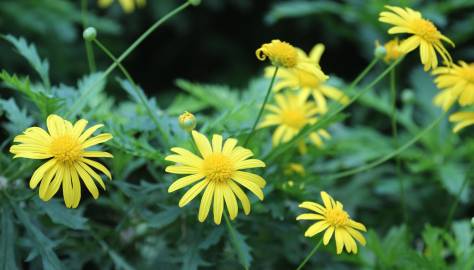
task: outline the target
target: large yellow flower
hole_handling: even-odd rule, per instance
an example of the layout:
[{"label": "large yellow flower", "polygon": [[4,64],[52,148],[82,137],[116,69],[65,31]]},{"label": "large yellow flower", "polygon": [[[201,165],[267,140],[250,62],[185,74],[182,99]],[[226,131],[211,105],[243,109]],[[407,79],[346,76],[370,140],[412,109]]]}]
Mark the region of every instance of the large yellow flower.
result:
[{"label": "large yellow flower", "polygon": [[50,115],[47,119],[47,127],[48,131],[38,127],[31,127],[25,130],[23,134],[15,137],[14,142],[20,143],[10,147],[10,152],[15,154],[14,158],[42,159],[47,161],[34,172],[29,183],[30,188],[34,189],[41,182],[39,189],[39,196],[42,200],[47,201],[51,199],[57,192],[61,186],[65,203],[68,208],[76,208],[80,202],[81,196],[81,185],[80,180],[82,180],[89,191],[96,200],[99,196],[99,192],[94,181],[95,179],[105,191],[105,185],[100,175],[91,168],[97,169],[111,179],[111,175],[107,168],[101,164],[89,158],[99,157],[112,158],[110,153],[99,151],[87,151],[86,149],[112,139],[112,135],[108,133],[101,134],[90,138],[93,133],[103,125],[99,124],[91,127],[84,131],[88,122],[82,118],[74,124],[56,115]]},{"label": "large yellow flower", "polygon": [[462,106],[466,106],[474,104],[474,63],[468,64],[460,60],[459,65],[454,64],[450,67],[440,67],[434,70],[433,73],[436,77],[435,82],[438,88],[443,90],[433,99],[435,104],[441,107],[446,111],[457,101]]},{"label": "large yellow flower", "polygon": [[430,21],[422,17],[421,13],[409,8],[403,8],[392,6],[384,6],[391,11],[384,11],[380,13],[379,21],[393,25],[388,31],[389,34],[399,34],[404,33],[412,35],[405,40],[402,41],[399,48],[405,54],[410,52],[419,47],[420,49],[420,57],[425,71],[438,66],[438,60],[436,52],[440,55],[444,62],[448,65],[453,62],[449,53],[444,46],[442,42],[443,40],[454,47],[454,43],[447,37],[440,33],[434,24]]},{"label": "large yellow flower", "polygon": [[[134,11],[136,7],[141,7],[145,6],[146,2],[146,0],[118,0],[123,9],[126,13],[130,13]],[[110,6],[114,1],[115,0],[98,0],[98,3],[101,8],[105,8]]]},{"label": "large yellow flower", "polygon": [[299,205],[300,208],[304,208],[316,212],[314,213],[310,213],[302,214],[297,217],[297,220],[316,220],[317,222],[308,228],[305,233],[305,237],[312,237],[321,232],[325,231],[323,238],[323,244],[327,245],[333,235],[335,239],[337,254],[342,253],[344,246],[347,252],[356,254],[358,252],[358,248],[354,239],[364,246],[365,246],[366,242],[365,238],[358,230],[366,232],[366,227],[362,224],[351,219],[347,212],[343,210],[343,205],[339,201],[335,201],[330,195],[323,191],[322,190],[321,195],[324,205],[324,206],[317,203],[306,201]]},{"label": "large yellow flower", "polygon": [[[301,69],[297,70],[292,70],[281,68],[277,74],[278,81],[272,89],[277,92],[285,88],[289,88],[295,90],[302,90],[311,92],[318,106],[322,112],[327,112],[327,106],[326,97],[334,100],[343,104],[347,104],[349,102],[349,98],[340,90],[325,83],[329,77],[322,72],[316,73]],[[308,56],[303,50],[296,48],[300,59],[305,62],[310,64],[313,67],[317,67],[317,70],[321,70],[320,65],[320,60],[325,48],[323,44],[316,44]],[[265,70],[265,76],[271,77],[275,71],[275,67],[267,67]]]},{"label": "large yellow flower", "polygon": [[234,219],[238,213],[238,206],[236,197],[240,200],[243,210],[247,216],[250,212],[250,201],[245,193],[238,184],[242,185],[253,193],[262,201],[264,196],[262,190],[266,183],[263,178],[255,174],[240,170],[262,167],[266,167],[264,163],[257,159],[248,159],[254,155],[250,150],[239,146],[236,147],[237,143],[236,139],[230,138],[224,141],[221,135],[214,135],[211,142],[202,134],[196,131],[192,131],[192,136],[201,156],[199,156],[185,149],[177,147],[171,149],[175,154],[167,156],[166,160],[178,163],[178,164],[166,167],[166,172],[171,173],[188,175],[177,180],[169,187],[168,192],[173,192],[192,184],[197,183],[186,192],[179,202],[179,208],[186,205],[204,190],[200,205],[198,217],[199,221],[203,222],[207,217],[213,203],[214,223],[220,224],[224,208],[224,200],[231,219]]},{"label": "large yellow flower", "polygon": [[466,127],[474,124],[474,112],[457,112],[452,114],[451,114],[449,118],[449,121],[456,123],[453,129],[453,132],[457,133],[458,132],[462,129]]},{"label": "large yellow flower", "polygon": [[[278,126],[273,134],[272,140],[273,146],[287,142],[293,138],[306,124],[314,124],[317,120],[316,115],[322,111],[311,101],[307,101],[310,92],[301,91],[298,93],[289,92],[282,94],[276,94],[275,97],[276,104],[267,104],[264,109],[271,113],[266,114],[262,122],[258,126],[258,128],[263,128],[273,126]],[[310,140],[317,146],[322,146],[323,144],[321,137],[330,138],[330,134],[326,130],[322,129],[316,132],[312,132],[309,136]],[[300,146],[300,151],[305,152],[304,141]]]}]

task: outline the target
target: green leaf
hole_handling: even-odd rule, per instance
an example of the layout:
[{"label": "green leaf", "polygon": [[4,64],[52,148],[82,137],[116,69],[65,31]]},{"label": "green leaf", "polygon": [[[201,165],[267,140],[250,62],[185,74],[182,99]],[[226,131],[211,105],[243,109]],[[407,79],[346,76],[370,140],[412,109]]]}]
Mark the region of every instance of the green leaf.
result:
[{"label": "green leaf", "polygon": [[343,7],[342,5],[334,1],[293,1],[289,2],[282,2],[275,4],[265,17],[265,21],[270,24],[273,24],[280,20],[284,18],[290,18],[306,16],[316,14],[329,13],[340,14]]},{"label": "green leaf", "polygon": [[[462,165],[455,163],[448,163],[444,165],[437,167],[440,177],[441,182],[444,188],[453,196],[457,196],[462,187],[465,178],[469,176],[466,175],[466,169]],[[460,200],[467,203],[469,195],[469,188],[464,188],[463,192],[461,193]]]},{"label": "green leaf", "polygon": [[163,210],[165,211],[159,212],[159,213],[148,218],[148,225],[153,228],[158,229],[162,228],[170,224],[176,220],[179,216],[181,213],[181,211],[179,207],[170,207]]},{"label": "green leaf", "polygon": [[36,47],[32,44],[28,44],[26,40],[22,37],[17,38],[11,35],[6,35],[8,36],[3,37],[12,44],[16,48],[17,52],[25,58],[39,75],[45,87],[48,88],[50,87],[49,74],[49,64],[47,60],[42,60],[38,54]]},{"label": "green leaf", "polygon": [[249,269],[252,261],[251,250],[250,246],[245,241],[246,237],[238,232],[231,224],[226,214],[225,215],[225,216],[227,227],[229,231],[231,243],[234,248],[236,253],[237,253],[240,264],[246,269]]},{"label": "green leaf", "polygon": [[87,228],[87,219],[82,216],[79,210],[75,209],[68,209],[61,203],[57,200],[51,200],[47,203],[42,202],[38,199],[33,200],[38,206],[42,208],[51,219],[54,223],[66,226],[72,229],[82,230]]},{"label": "green leaf", "polygon": [[54,245],[52,241],[43,234],[40,229],[33,224],[27,214],[18,204],[12,203],[12,206],[18,219],[24,226],[31,240],[34,244],[35,248],[41,256],[44,269],[53,270],[60,270],[65,269],[61,263],[59,259],[53,250]]},{"label": "green leaf", "polygon": [[[65,104],[68,111],[67,117],[74,117],[77,113],[82,111],[87,105],[95,100],[97,96],[104,88],[106,83],[106,79],[101,72],[99,72],[84,76],[77,84],[77,96],[72,99],[69,99],[71,103]],[[55,91],[59,93],[59,89]]]},{"label": "green leaf", "polygon": [[12,98],[8,100],[0,100],[0,108],[6,112],[6,116],[9,122],[4,124],[5,129],[7,129],[10,134],[16,134],[20,133],[24,130],[32,125],[34,121],[33,118],[27,115],[26,110],[21,110],[17,105],[14,99]]},{"label": "green leaf", "polygon": [[2,212],[1,219],[0,244],[0,270],[14,270],[18,269],[15,260],[15,240],[16,236],[13,221],[13,216],[9,207],[4,207]]},{"label": "green leaf", "polygon": [[213,85],[192,83],[188,81],[181,79],[176,80],[176,84],[178,87],[192,95],[199,100],[204,103],[219,110],[231,108],[238,103],[238,92],[224,85]]},{"label": "green leaf", "polygon": [[194,97],[186,95],[178,94],[170,106],[166,109],[169,115],[177,115],[181,114],[185,111],[189,111],[190,112],[195,113],[202,110],[207,107],[207,103]]}]

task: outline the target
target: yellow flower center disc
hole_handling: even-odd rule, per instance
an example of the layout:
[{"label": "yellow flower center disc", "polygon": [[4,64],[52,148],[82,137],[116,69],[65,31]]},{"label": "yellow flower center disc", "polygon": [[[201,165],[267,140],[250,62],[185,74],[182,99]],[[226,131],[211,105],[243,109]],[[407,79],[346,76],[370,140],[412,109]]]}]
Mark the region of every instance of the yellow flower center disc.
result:
[{"label": "yellow flower center disc", "polygon": [[62,162],[72,161],[77,160],[80,158],[82,151],[79,141],[75,138],[69,135],[65,135],[54,138],[50,148],[50,153],[57,159]]},{"label": "yellow flower center disc", "polygon": [[439,40],[440,36],[439,32],[433,23],[427,20],[421,19],[417,19],[413,22],[416,27],[416,34],[421,37],[428,42],[433,43]]},{"label": "yellow flower center disc", "polygon": [[213,153],[205,158],[203,164],[203,170],[207,178],[211,181],[220,182],[224,182],[230,180],[232,175],[234,171],[231,160],[226,156],[222,154],[218,153]]},{"label": "yellow flower center disc", "polygon": [[326,218],[327,222],[334,226],[343,226],[348,224],[349,220],[349,215],[345,211],[335,208],[333,209],[328,209],[326,213]]}]

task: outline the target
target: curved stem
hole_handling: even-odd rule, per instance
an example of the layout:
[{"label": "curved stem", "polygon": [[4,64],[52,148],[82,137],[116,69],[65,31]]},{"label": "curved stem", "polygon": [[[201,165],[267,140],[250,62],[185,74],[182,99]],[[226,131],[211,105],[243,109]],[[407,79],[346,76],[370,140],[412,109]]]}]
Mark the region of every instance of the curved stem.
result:
[{"label": "curved stem", "polygon": [[82,101],[87,98],[91,91],[93,89],[113,71],[118,65],[120,63],[135,49],[154,31],[161,25],[169,19],[191,5],[188,1],[178,7],[167,14],[156,22],[151,26],[131,45],[117,58],[117,61],[110,65],[107,69],[97,81],[93,83],[91,87],[83,92],[81,97],[77,99],[75,103],[71,106],[69,111],[65,114],[66,118],[70,117],[75,114]]},{"label": "curved stem", "polygon": [[[85,48],[90,72],[93,73],[96,71],[96,68],[94,55],[92,45],[91,47],[91,42],[85,39],[84,40]],[[82,22],[83,30],[84,30],[88,27],[87,8],[87,0],[81,0],[81,4]]]},{"label": "curved stem", "polygon": [[355,87],[368,73],[375,65],[378,61],[379,60],[378,58],[374,58],[369,64],[352,82],[349,86],[348,88],[351,89]]},{"label": "curved stem", "polygon": [[304,266],[309,260],[316,252],[321,244],[323,239],[321,237],[321,239],[317,244],[306,257],[300,265],[298,266],[296,270],[301,270]]},{"label": "curved stem", "polygon": [[278,67],[275,67],[275,69],[271,79],[271,81],[268,88],[262,105],[255,121],[250,132],[245,140],[243,144],[245,147],[252,136],[259,122],[265,108],[265,106],[268,101],[270,94],[272,90],[275,79],[278,71]]},{"label": "curved stem", "polygon": [[445,229],[447,229],[450,225],[454,216],[454,214],[456,210],[459,203],[460,198],[464,190],[468,185],[470,177],[471,176],[466,175],[465,179],[463,181],[462,185],[455,198],[451,205],[445,225]]},{"label": "curved stem", "polygon": [[394,151],[379,159],[365,165],[352,169],[343,172],[325,176],[331,179],[337,179],[355,174],[364,171],[368,170],[381,164],[387,161],[396,156],[415,143],[425,135],[429,131],[434,127],[442,120],[446,113],[443,113],[429,125],[427,127],[406,143]]},{"label": "curved stem", "polygon": [[133,89],[138,97],[140,101],[145,108],[149,116],[162,136],[165,146],[168,146],[169,138],[168,134],[161,126],[158,120],[156,115],[151,108],[146,98],[143,93],[138,87],[131,76],[122,64],[118,60],[99,40],[95,39],[94,41],[95,45],[99,47],[114,63],[116,63],[119,68],[124,75],[131,84]]}]

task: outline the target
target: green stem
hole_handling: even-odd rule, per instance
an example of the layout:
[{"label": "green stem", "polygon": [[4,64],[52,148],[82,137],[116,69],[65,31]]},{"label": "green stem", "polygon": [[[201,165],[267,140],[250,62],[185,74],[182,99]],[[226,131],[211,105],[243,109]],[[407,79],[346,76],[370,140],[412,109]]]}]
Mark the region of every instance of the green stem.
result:
[{"label": "green stem", "polygon": [[445,225],[445,229],[448,229],[452,221],[455,212],[459,203],[460,198],[462,193],[466,187],[467,187],[469,182],[470,176],[466,176],[463,181],[462,185],[455,198],[451,205]]},{"label": "green stem", "polygon": [[117,58],[117,61],[110,65],[107,69],[97,81],[88,89],[83,92],[81,97],[77,99],[75,103],[71,106],[69,111],[65,115],[66,118],[68,118],[75,114],[81,104],[87,97],[91,92],[91,90],[95,88],[97,84],[104,80],[118,65],[120,63],[132,52],[153,32],[161,25],[169,19],[183,10],[191,4],[187,1],[178,7],[167,14],[151,26],[133,43]]},{"label": "green stem", "polygon": [[349,86],[348,89],[351,89],[355,87],[368,73],[375,65],[378,61],[379,60],[378,58],[374,58],[369,64],[352,82]]},{"label": "green stem", "polygon": [[[91,42],[85,39],[84,40],[85,48],[90,72],[93,73],[97,70],[96,69],[94,54],[93,49],[91,45]],[[88,27],[87,6],[87,0],[81,0],[82,23],[82,25],[84,30]]]},{"label": "green stem", "polygon": [[250,132],[244,142],[243,146],[246,146],[251,137],[252,137],[257,125],[258,125],[259,122],[265,108],[266,103],[267,103],[272,90],[275,79],[278,71],[278,67],[275,67],[275,69],[271,79],[271,81],[268,88],[262,105],[255,121]]},{"label": "green stem", "polygon": [[[224,211],[223,215],[226,222],[227,228],[229,232],[230,236],[232,240],[231,243],[232,243],[237,254],[240,259],[243,260],[244,256],[241,252],[240,248],[237,246],[236,245],[237,241],[237,237],[235,233],[235,231],[228,217],[226,212]],[[248,270],[248,267],[244,266],[245,269]]]},{"label": "green stem", "polygon": [[301,270],[309,260],[316,252],[321,244],[323,239],[321,237],[321,239],[317,244],[306,257],[303,261],[297,268],[296,270]]},{"label": "green stem", "polygon": [[[396,69],[394,68],[390,73],[390,89],[392,104],[391,122],[393,138],[394,138],[395,146],[397,149],[399,146],[398,138],[397,115],[397,108],[396,103],[397,99],[396,82]],[[405,224],[407,221],[407,216],[406,207],[404,179],[401,175],[401,161],[398,155],[395,158],[395,164],[396,176],[398,179],[399,185],[400,199],[400,203],[401,211]]]},{"label": "green stem", "polygon": [[348,176],[364,171],[368,170],[381,164],[387,161],[396,156],[415,143],[425,135],[429,131],[439,123],[444,117],[446,113],[443,113],[428,126],[409,141],[394,151],[379,159],[365,165],[352,169],[338,173],[330,175],[324,176],[333,180]]},{"label": "green stem", "polygon": [[131,84],[133,89],[138,97],[139,97],[140,101],[146,110],[149,116],[153,122],[160,133],[166,146],[168,146],[169,140],[169,136],[167,132],[162,128],[155,113],[154,113],[142,91],[138,87],[129,73],[126,69],[110,51],[97,39],[94,40],[95,45],[99,47],[114,63],[116,63],[119,68],[126,78]]}]

